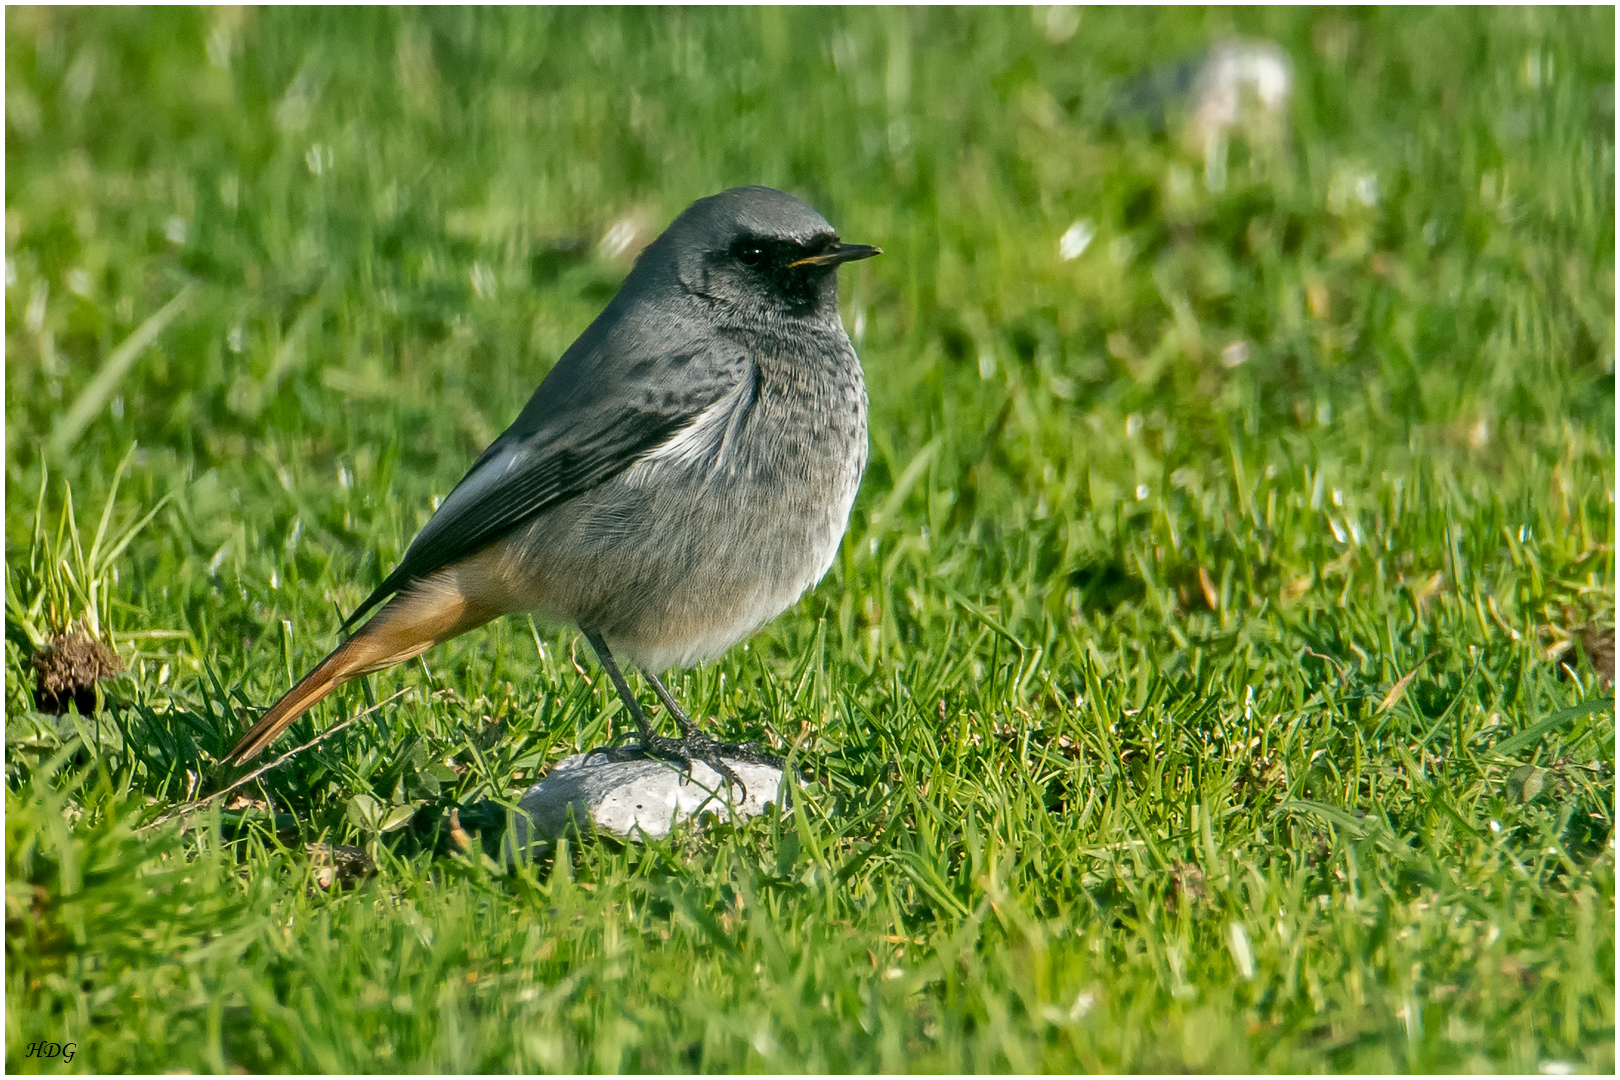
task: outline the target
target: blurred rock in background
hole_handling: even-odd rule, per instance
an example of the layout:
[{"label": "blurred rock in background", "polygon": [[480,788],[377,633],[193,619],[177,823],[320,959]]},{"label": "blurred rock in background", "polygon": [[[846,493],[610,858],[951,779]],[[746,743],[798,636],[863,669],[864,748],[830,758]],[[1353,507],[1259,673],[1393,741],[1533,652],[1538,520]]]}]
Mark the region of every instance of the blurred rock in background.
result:
[{"label": "blurred rock in background", "polygon": [[1294,88],[1293,65],[1285,49],[1267,40],[1229,40],[1214,44],[1207,51],[1146,70],[1128,81],[1116,95],[1107,116],[1115,125],[1143,124],[1157,133],[1176,132],[1188,151],[1204,159],[1206,183],[1213,192],[1225,188],[1227,147],[1234,137],[1243,138],[1254,151],[1279,148],[1288,134],[1288,115]]}]

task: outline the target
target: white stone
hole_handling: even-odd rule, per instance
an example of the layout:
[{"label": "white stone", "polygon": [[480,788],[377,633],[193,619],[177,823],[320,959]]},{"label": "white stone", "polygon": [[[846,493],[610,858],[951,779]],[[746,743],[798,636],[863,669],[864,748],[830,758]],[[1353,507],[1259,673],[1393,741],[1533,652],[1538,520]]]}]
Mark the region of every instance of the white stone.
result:
[{"label": "white stone", "polygon": [[[554,839],[566,834],[570,815],[583,831],[597,830],[632,840],[665,838],[676,823],[710,812],[721,821],[742,820],[764,813],[765,807],[778,799],[783,772],[770,766],[722,758],[746,786],[746,797],[733,786],[725,791],[720,775],[704,762],[693,761],[689,778],[675,763],[658,760],[609,761],[599,753],[564,757],[545,777],[526,791],[518,803],[541,838]],[[517,819],[519,845],[526,842],[524,820]]]}]

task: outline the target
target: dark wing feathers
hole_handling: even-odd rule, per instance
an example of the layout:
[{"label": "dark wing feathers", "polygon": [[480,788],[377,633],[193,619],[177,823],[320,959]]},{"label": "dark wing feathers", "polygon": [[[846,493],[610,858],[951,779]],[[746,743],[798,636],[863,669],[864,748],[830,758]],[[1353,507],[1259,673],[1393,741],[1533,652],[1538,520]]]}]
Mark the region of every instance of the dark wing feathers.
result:
[{"label": "dark wing feathers", "polygon": [[[576,345],[547,377],[514,424],[485,451],[414,540],[400,563],[344,623],[345,631],[391,593],[489,545],[542,512],[608,481],[670,438],[733,387],[746,371],[748,361],[740,349],[674,350],[662,356],[619,357],[618,362],[597,363]],[[485,473],[500,468],[499,476]]]}]

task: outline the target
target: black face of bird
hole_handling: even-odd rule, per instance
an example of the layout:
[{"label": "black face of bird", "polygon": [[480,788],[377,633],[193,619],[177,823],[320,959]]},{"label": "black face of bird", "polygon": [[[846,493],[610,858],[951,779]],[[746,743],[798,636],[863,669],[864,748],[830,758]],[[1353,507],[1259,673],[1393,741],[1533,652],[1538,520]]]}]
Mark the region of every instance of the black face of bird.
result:
[{"label": "black face of bird", "polygon": [[828,232],[805,239],[765,236],[749,233],[738,236],[723,253],[716,252],[711,264],[744,291],[763,295],[771,306],[781,306],[795,314],[804,314],[827,305],[836,308],[836,267],[842,263],[871,257],[881,253],[880,249],[866,245],[841,243],[835,233]]}]

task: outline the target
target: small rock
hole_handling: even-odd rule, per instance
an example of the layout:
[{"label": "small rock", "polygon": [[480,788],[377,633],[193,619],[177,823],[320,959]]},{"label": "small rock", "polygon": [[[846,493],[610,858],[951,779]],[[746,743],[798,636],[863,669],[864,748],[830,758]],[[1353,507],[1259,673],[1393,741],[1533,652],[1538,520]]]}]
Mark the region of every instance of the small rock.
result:
[{"label": "small rock", "polygon": [[1613,685],[1615,669],[1615,632],[1613,627],[1604,627],[1594,622],[1581,628],[1577,633],[1583,651],[1594,668],[1600,687],[1606,689]]},{"label": "small rock", "polygon": [[[705,763],[693,761],[690,778],[673,763],[657,760],[609,761],[601,754],[568,756],[522,796],[519,804],[541,837],[553,840],[565,834],[570,817],[584,830],[597,830],[630,840],[666,837],[677,822],[710,812],[719,820],[741,820],[762,814],[766,806],[778,799],[782,776],[781,769],[723,758],[746,786],[746,797],[734,788],[725,792],[720,775]],[[519,845],[527,843],[525,822],[520,816],[515,823]]]},{"label": "small rock", "polygon": [[1239,133],[1264,142],[1281,134],[1293,92],[1293,67],[1288,53],[1271,40],[1235,40],[1216,41],[1206,51],[1139,72],[1119,89],[1109,107],[1107,117],[1116,123],[1133,119],[1162,134],[1179,124],[1184,141],[1198,153]]},{"label": "small rock", "polygon": [[331,889],[334,884],[347,885],[353,884],[377,872],[375,865],[364,849],[347,845],[329,845],[322,843],[314,843],[306,846],[306,851],[310,856],[316,882],[323,889]]},{"label": "small rock", "polygon": [[1173,912],[1202,900],[1206,896],[1205,876],[1201,869],[1195,864],[1183,862],[1172,865],[1170,886],[1165,899],[1166,907]]},{"label": "small rock", "polygon": [[1273,132],[1282,121],[1291,100],[1293,84],[1292,67],[1288,54],[1272,41],[1224,41],[1212,47],[1197,71],[1192,87],[1192,107],[1185,134],[1190,142],[1200,147],[1212,139],[1223,138],[1248,128],[1256,132]]}]

